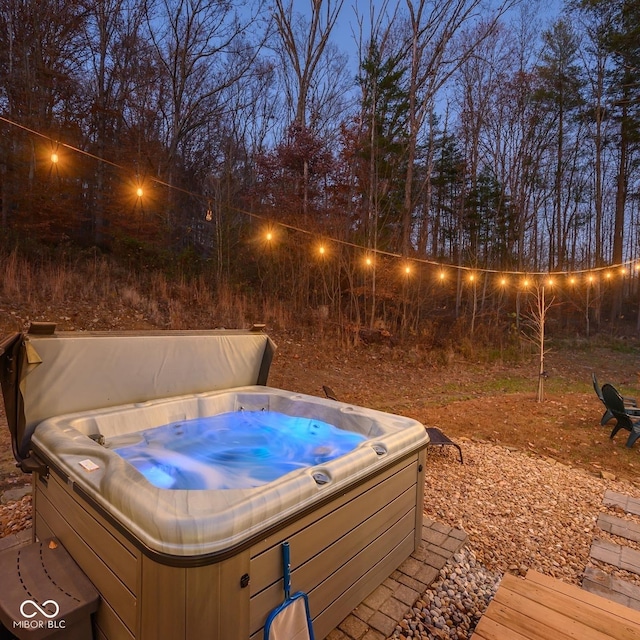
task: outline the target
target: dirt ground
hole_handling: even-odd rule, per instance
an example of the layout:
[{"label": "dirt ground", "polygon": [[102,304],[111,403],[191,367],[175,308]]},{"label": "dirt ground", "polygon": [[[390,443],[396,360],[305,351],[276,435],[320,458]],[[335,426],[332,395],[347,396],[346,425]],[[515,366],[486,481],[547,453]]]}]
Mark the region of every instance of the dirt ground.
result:
[{"label": "dirt ground", "polygon": [[600,423],[604,408],[593,391],[591,376],[595,371],[601,384],[611,381],[624,395],[640,397],[638,346],[632,343],[596,345],[580,342],[551,344],[546,360],[545,399],[540,404],[536,399],[538,364],[533,356],[517,364],[498,362],[488,364],[454,360],[446,365],[436,366],[425,364],[429,357],[416,348],[363,347],[344,352],[314,346],[314,339],[296,340],[285,336],[280,341],[269,384],[322,396],[322,385],[329,385],[341,400],[415,418],[428,426],[436,426],[453,438],[502,444],[585,469],[597,475],[604,471],[633,482],[639,479],[640,445],[625,449],[628,432],[620,431],[612,442],[609,438],[613,422],[603,428]]},{"label": "dirt ground", "polygon": [[[323,396],[323,384],[331,387],[340,400],[414,418],[429,426],[437,426],[454,439],[498,443],[585,469],[597,475],[606,472],[636,483],[640,466],[640,445],[625,449],[627,432],[620,432],[612,442],[609,438],[612,424],[602,428],[599,423],[604,409],[592,389],[591,374],[595,370],[601,383],[611,382],[625,395],[640,397],[639,364],[640,346],[634,341],[587,341],[550,342],[546,361],[545,400],[541,404],[536,401],[538,363],[533,355],[514,363],[499,361],[471,362],[452,356],[443,364],[435,365],[431,354],[414,345],[397,346],[373,345],[347,348],[327,334],[317,334],[308,329],[296,332],[270,332],[278,347],[269,378],[269,386]],[[4,412],[0,406],[0,492],[29,482],[29,478],[15,468]],[[5,335],[24,324],[23,319],[8,316],[0,310],[0,335]],[[141,320],[135,328],[155,328]],[[83,330],[82,321],[76,318],[74,330]],[[91,329],[113,328],[94,323],[92,318]],[[125,323],[117,329],[134,328]]]}]

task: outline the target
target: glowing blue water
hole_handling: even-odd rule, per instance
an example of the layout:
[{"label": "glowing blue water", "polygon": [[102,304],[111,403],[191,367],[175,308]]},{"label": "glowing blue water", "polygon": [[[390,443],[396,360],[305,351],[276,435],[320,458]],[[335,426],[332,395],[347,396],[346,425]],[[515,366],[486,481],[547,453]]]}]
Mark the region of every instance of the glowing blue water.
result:
[{"label": "glowing blue water", "polygon": [[249,412],[241,411],[174,423],[112,439],[109,444],[119,455],[133,465],[155,486],[166,489],[223,489],[256,487],[271,481],[295,469],[324,463],[350,451],[367,438],[359,434],[342,430],[319,420],[289,416],[274,412]]}]

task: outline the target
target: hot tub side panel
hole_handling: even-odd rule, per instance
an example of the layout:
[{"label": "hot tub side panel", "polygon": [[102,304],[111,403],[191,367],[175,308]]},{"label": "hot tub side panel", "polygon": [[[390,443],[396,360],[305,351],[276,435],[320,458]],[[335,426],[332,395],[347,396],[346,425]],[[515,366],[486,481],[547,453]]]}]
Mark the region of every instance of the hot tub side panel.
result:
[{"label": "hot tub side panel", "polygon": [[101,597],[99,607],[95,616],[96,638],[107,639],[133,640],[138,637],[139,594],[142,553],[136,546],[78,496],[62,478],[52,472],[48,475],[34,474],[34,527],[36,536],[41,539],[53,536],[57,537],[98,590]]},{"label": "hot tub side panel", "polygon": [[251,550],[251,610],[250,639],[255,640],[262,638],[265,616],[282,601],[281,543],[288,539],[291,549],[292,591],[299,590],[308,593],[316,638],[324,638],[416,549],[421,540],[424,486],[424,449],[372,478],[318,511],[304,517],[253,546]]},{"label": "hot tub side panel", "polygon": [[308,592],[316,637],[322,639],[334,628],[415,549],[421,540],[424,482],[424,449],[421,449],[296,519],[218,560],[211,560],[201,566],[180,566],[181,558],[176,558],[175,566],[159,562],[156,557],[148,555],[74,491],[70,484],[52,472],[48,477],[36,475],[34,486],[35,504],[34,515],[36,536],[57,536],[100,592],[101,600],[95,619],[96,637],[102,640],[170,640],[208,637],[229,640],[256,640],[261,637],[266,615],[283,600],[281,542],[289,540],[292,556],[292,590]]}]

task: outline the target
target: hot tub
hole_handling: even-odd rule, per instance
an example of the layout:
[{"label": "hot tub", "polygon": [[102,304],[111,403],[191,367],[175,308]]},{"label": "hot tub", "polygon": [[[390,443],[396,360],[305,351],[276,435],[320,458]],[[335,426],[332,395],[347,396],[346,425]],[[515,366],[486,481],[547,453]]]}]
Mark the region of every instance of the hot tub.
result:
[{"label": "hot tub", "polygon": [[[264,386],[274,348],[266,334],[245,332],[172,332],[139,334],[64,334],[24,336],[7,350],[16,364],[19,394],[12,395],[9,383],[4,386],[8,417],[13,418],[16,454],[34,474],[34,524],[37,537],[57,536],[101,593],[101,601],[95,621],[97,638],[186,639],[205,637],[243,640],[260,638],[267,614],[282,601],[281,545],[286,539],[291,547],[293,589],[308,592],[316,637],[323,638],[416,548],[421,539],[425,447],[428,441],[423,425],[414,420],[342,403]],[[166,489],[119,454],[117,444],[168,424],[181,425],[210,416],[263,412],[325,422],[360,437],[350,452],[299,468],[254,486],[219,489]]]}]

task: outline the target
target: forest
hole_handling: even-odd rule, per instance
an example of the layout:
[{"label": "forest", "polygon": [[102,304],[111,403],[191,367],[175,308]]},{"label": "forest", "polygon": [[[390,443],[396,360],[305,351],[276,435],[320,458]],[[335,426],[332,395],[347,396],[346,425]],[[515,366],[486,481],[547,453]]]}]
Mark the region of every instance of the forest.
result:
[{"label": "forest", "polygon": [[111,257],[142,273],[157,269],[183,280],[198,278],[213,294],[231,291],[284,305],[302,321],[330,323],[349,333],[366,329],[394,336],[451,334],[508,336],[535,307],[545,289],[555,330],[585,335],[607,328],[640,332],[640,172],[640,3],[636,0],[568,0],[562,5],[535,0],[374,0],[352,3],[335,0],[0,0],[0,248],[5,256],[16,250],[34,259],[63,260],[74,252]]}]

